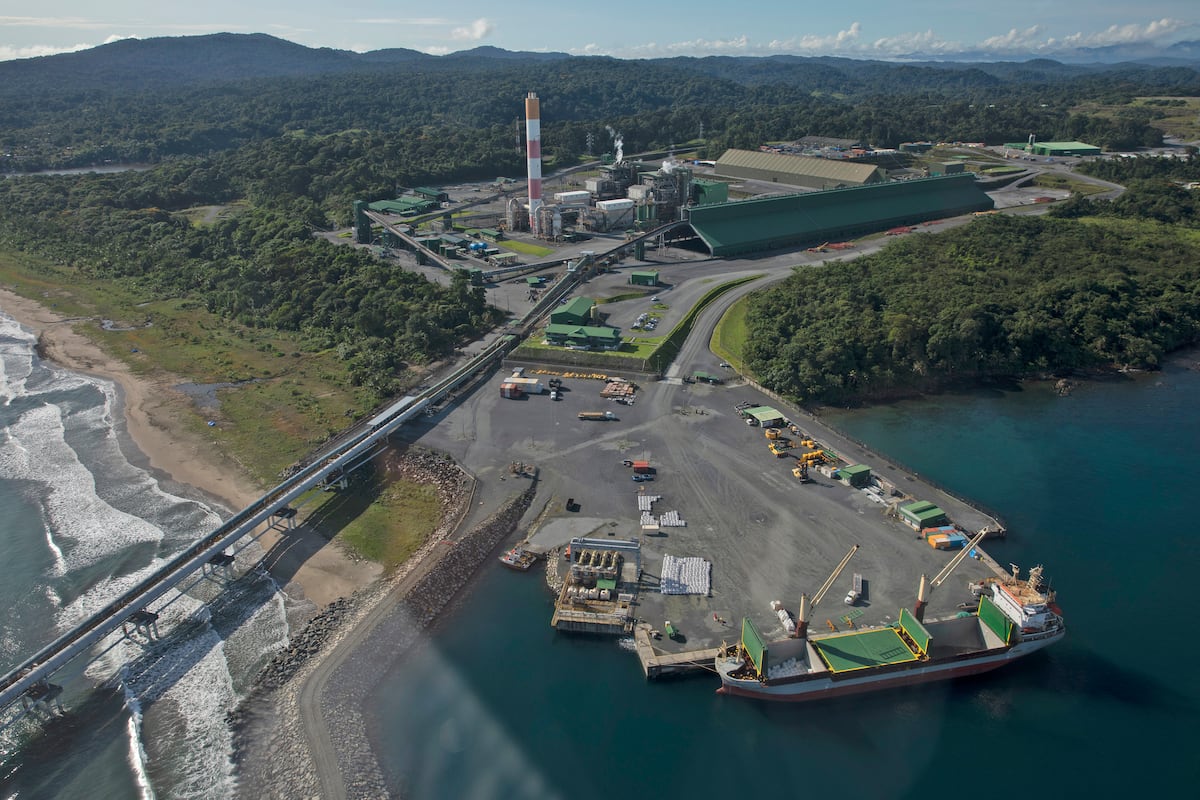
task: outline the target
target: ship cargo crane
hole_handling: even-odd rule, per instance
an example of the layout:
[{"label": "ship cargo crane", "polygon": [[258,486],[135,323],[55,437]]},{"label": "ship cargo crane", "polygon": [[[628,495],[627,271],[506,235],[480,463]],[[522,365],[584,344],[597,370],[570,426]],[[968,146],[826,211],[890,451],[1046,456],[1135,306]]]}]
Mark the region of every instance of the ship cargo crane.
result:
[{"label": "ship cargo crane", "polygon": [[918,621],[923,622],[929,594],[949,577],[951,573],[979,543],[987,534],[986,528],[975,534],[972,538],[946,565],[942,570],[932,581],[928,580],[926,575],[922,575],[916,604],[914,608],[914,615]]},{"label": "ship cargo crane", "polygon": [[813,597],[810,604],[807,594],[802,594],[801,597],[796,629],[794,637],[800,639],[806,639],[810,612],[823,598],[859,548],[859,544],[854,545]]}]

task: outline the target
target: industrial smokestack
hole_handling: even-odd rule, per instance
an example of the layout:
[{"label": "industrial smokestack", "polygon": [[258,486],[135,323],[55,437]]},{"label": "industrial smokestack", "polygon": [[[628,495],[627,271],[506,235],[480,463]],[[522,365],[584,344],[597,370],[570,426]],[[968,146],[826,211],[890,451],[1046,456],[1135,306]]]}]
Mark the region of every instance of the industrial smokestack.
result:
[{"label": "industrial smokestack", "polygon": [[542,188],[540,138],[540,103],[535,92],[529,92],[525,101],[527,140],[528,200],[531,232],[536,236],[541,234],[539,212],[542,205]]}]

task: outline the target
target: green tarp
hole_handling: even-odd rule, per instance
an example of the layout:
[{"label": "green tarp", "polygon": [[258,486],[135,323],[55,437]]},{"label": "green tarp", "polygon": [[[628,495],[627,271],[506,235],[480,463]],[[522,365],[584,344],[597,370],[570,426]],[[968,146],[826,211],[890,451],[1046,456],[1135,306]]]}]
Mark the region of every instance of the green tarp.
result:
[{"label": "green tarp", "polygon": [[763,640],[750,618],[743,618],[742,635],[742,645],[761,674],[765,672],[767,649]]}]

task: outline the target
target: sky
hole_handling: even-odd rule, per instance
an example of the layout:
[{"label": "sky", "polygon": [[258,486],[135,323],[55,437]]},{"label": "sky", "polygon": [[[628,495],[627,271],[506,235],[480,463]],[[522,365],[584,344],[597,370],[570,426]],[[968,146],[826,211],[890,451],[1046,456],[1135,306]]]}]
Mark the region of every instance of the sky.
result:
[{"label": "sky", "polygon": [[85,49],[124,38],[197,35],[220,32],[265,33],[304,45],[358,51],[400,47],[438,55],[488,44],[508,50],[552,51],[623,58],[722,55],[825,55],[892,60],[918,56],[951,58],[962,53],[985,53],[1000,61],[1050,57],[1073,49],[1119,45],[1157,48],[1181,41],[1200,41],[1200,2],[1193,0],[994,0],[986,3],[975,0],[862,0],[852,3],[814,3],[803,0],[690,0],[684,3],[605,0],[601,2],[458,0],[452,3],[412,2],[408,0],[285,0],[210,0],[188,3],[136,0],[58,0],[49,8],[24,0],[1,0],[0,5],[0,61]]}]

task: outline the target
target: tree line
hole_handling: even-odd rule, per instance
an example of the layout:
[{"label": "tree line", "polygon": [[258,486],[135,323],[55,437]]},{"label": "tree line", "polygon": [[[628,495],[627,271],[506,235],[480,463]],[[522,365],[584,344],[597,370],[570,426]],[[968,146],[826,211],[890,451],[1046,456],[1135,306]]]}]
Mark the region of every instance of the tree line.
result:
[{"label": "tree line", "polygon": [[993,215],[936,235],[914,234],[873,255],[820,268],[799,268],[786,282],[754,296],[747,317],[749,329],[748,366],[771,389],[809,402],[828,403],[902,395],[990,377],[1044,375],[1107,367],[1154,369],[1171,350],[1200,341],[1200,244],[1184,230],[1137,221],[1118,226],[1097,221]]}]

